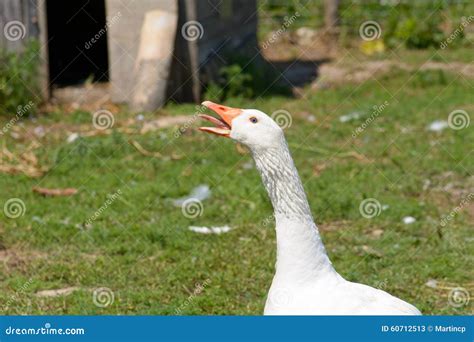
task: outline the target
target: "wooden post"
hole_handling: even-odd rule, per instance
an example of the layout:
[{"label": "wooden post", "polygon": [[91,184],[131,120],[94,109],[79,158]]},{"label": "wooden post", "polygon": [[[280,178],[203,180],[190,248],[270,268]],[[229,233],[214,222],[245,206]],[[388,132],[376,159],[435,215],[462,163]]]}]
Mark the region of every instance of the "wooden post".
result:
[{"label": "wooden post", "polygon": [[[193,99],[195,103],[200,103],[201,97],[201,87],[199,71],[199,60],[198,45],[197,40],[187,40],[187,43],[189,55],[189,59],[191,68],[192,86],[192,91]],[[195,0],[185,0],[186,21],[197,21],[197,17],[196,6]]]},{"label": "wooden post", "polygon": [[325,15],[324,19],[326,32],[331,33],[337,32],[338,27],[340,22],[339,13],[339,8],[340,0],[325,0]]},{"label": "wooden post", "polygon": [[41,58],[39,74],[40,74],[40,87],[41,95],[43,99],[48,100],[51,96],[51,90],[49,81],[49,65],[48,42],[47,17],[46,6],[46,1],[39,0],[37,3],[37,19],[39,30],[40,56]]}]

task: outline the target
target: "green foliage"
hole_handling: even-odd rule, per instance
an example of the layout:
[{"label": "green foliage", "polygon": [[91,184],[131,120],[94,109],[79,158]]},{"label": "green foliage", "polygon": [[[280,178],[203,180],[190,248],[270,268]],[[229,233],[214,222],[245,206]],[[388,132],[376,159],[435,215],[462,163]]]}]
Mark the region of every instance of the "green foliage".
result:
[{"label": "green foliage", "polygon": [[235,62],[234,64],[226,65],[219,69],[219,79],[211,81],[206,90],[204,97],[219,100],[223,100],[230,97],[236,97],[249,98],[253,97],[252,83],[253,79],[252,75],[244,71],[243,67]]},{"label": "green foliage", "polygon": [[323,1],[305,0],[267,0],[258,5],[261,12],[262,19],[275,24],[281,26],[287,17],[289,17],[297,12],[299,15],[298,19],[295,23],[295,28],[303,26],[322,26],[324,22],[324,19],[322,14],[324,10],[324,5]]},{"label": "green foliage", "polygon": [[249,98],[253,97],[253,91],[251,86],[253,79],[252,75],[248,73],[244,72],[243,68],[237,64],[233,64],[226,67],[222,68],[221,73],[224,78],[228,80],[228,84],[226,88],[226,97],[236,97],[240,96],[245,98]]},{"label": "green foliage", "polygon": [[286,94],[288,90],[281,86],[276,81],[279,75],[273,70],[269,68],[271,67],[262,60],[255,61],[249,63],[249,58],[244,56],[231,56],[230,53],[226,64],[219,69],[219,79],[210,82],[206,89],[204,97],[221,101],[230,98],[254,98],[261,95],[279,93],[277,94]]},{"label": "green foliage", "polygon": [[[433,0],[414,1],[368,0],[361,1],[351,0],[341,0],[340,5],[341,33],[343,43],[359,36],[359,29],[362,23],[369,21],[375,21],[382,27],[381,35],[387,46],[394,48],[402,45],[410,49],[425,49],[431,47],[439,48],[440,43],[454,30],[460,26],[462,17],[470,16],[474,8],[473,1]],[[260,8],[260,36],[264,37],[270,32],[277,29],[281,26],[285,16],[298,11],[300,15],[295,23],[290,29],[294,30],[299,27],[306,26],[321,30],[324,26],[324,2],[300,0],[288,1],[271,0],[266,2]],[[465,32],[461,31],[450,48],[463,44]]]},{"label": "green foliage", "polygon": [[436,70],[423,70],[413,73],[412,81],[414,86],[424,88],[441,85],[446,85],[448,82],[444,71],[440,69]]},{"label": "green foliage", "polygon": [[206,99],[222,100],[223,96],[222,97],[223,91],[223,90],[221,86],[220,86],[215,82],[210,82],[210,84],[208,84],[205,90],[204,97]]},{"label": "green foliage", "polygon": [[402,44],[411,49],[423,49],[431,47],[439,48],[441,42],[446,38],[440,27],[441,22],[442,24],[441,5],[434,3],[427,3],[427,5],[423,6],[414,4],[410,5],[398,5],[390,14],[383,37],[385,42],[388,46],[393,47]]},{"label": "green foliage", "polygon": [[28,108],[28,113],[33,112],[40,100],[39,93],[38,74],[39,60],[39,43],[36,41],[29,41],[21,53],[16,53],[4,51],[0,51],[0,115],[12,116],[23,108]]}]

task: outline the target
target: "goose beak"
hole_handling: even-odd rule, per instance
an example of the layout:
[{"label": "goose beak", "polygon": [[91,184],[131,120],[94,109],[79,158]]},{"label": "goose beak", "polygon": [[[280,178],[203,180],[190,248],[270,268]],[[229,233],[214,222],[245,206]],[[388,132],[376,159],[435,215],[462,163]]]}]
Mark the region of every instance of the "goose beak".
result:
[{"label": "goose beak", "polygon": [[215,127],[200,127],[199,129],[202,131],[215,134],[221,136],[229,137],[232,127],[232,120],[236,117],[241,114],[242,110],[241,109],[229,107],[214,103],[210,101],[203,101],[202,105],[210,109],[216,113],[219,117],[218,118],[208,115],[203,114],[199,115],[201,118],[211,122],[217,126]]}]

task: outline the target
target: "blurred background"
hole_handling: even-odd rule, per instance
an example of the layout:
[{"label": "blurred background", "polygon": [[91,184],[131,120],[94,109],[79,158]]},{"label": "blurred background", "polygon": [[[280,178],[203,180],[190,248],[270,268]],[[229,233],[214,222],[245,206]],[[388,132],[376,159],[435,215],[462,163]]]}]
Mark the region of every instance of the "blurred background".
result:
[{"label": "blurred background", "polygon": [[5,314],[261,314],[273,275],[276,250],[272,208],[248,151],[241,145],[197,132],[200,113],[207,113],[200,101],[208,100],[234,107],[261,109],[282,126],[305,187],[315,219],[335,268],[347,279],[383,289],[417,306],[424,314],[471,314],[474,283],[472,270],[474,197],[472,126],[474,73],[474,4],[467,0],[438,1],[366,0],[285,1],[267,0],[95,0],[3,0],[0,4],[0,260],[0,311]]}]

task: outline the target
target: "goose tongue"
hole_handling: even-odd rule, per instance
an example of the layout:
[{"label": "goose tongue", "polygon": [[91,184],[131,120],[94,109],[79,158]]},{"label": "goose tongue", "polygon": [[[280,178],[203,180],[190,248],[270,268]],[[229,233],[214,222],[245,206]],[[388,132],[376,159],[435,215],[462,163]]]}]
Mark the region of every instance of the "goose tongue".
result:
[{"label": "goose tongue", "polygon": [[240,114],[242,110],[237,108],[233,108],[217,104],[210,101],[203,101],[202,105],[212,110],[219,115],[219,118],[204,114],[198,115],[202,118],[213,123],[217,127],[200,127],[199,129],[206,132],[211,133],[222,136],[229,137],[231,132],[232,124],[232,120]]}]

